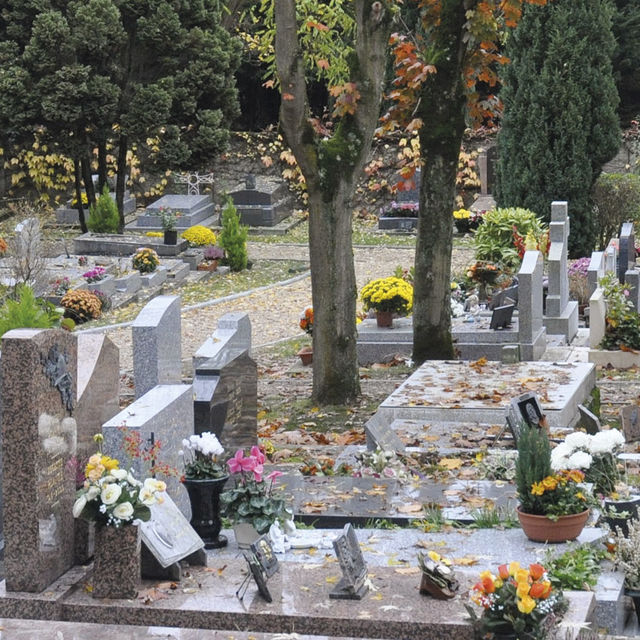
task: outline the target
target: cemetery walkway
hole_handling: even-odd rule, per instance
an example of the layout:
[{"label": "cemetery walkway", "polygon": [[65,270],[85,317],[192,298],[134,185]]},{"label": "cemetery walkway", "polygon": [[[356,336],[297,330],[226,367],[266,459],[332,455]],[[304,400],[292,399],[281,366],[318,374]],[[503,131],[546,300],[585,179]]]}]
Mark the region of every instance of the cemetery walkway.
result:
[{"label": "cemetery walkway", "polygon": [[[249,313],[252,326],[252,346],[256,348],[290,338],[302,335],[298,325],[300,314],[306,306],[311,305],[311,282],[308,276],[281,285],[277,284],[266,289],[251,291],[240,297],[190,309],[182,309],[182,356],[186,372],[190,371],[191,358],[207,337],[213,333],[221,316],[231,311],[243,311]],[[391,276],[398,265],[408,269],[414,263],[414,249],[410,247],[354,247],[354,259],[358,289],[371,279]],[[257,263],[261,260],[308,260],[308,247],[304,245],[255,243],[249,242],[248,247],[250,259]],[[120,368],[129,373],[133,368],[132,361],[131,330],[129,326],[106,329],[107,334],[120,349]],[[472,249],[456,250],[453,267],[454,271],[461,269],[472,260]]]}]

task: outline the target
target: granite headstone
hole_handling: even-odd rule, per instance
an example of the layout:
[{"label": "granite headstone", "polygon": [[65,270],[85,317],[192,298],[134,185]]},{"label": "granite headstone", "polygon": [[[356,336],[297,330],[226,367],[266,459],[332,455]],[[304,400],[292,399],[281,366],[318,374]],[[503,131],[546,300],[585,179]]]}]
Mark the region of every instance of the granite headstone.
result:
[{"label": "granite headstone", "polygon": [[344,527],[342,534],[332,543],[343,574],[336,587],[329,595],[331,599],[352,599],[361,600],[368,591],[367,578],[368,574],[367,567],[354,530],[349,522]]},{"label": "granite headstone", "polygon": [[640,406],[634,404],[625,406],[621,410],[621,424],[626,441],[633,442],[640,440]]},{"label": "granite headstone", "polygon": [[636,257],[634,233],[634,226],[633,222],[626,222],[621,225],[619,240],[618,266],[617,273],[620,282],[625,283],[625,275],[627,271],[634,268],[636,263]]},{"label": "granite headstone", "polygon": [[594,435],[600,431],[601,427],[599,418],[589,410],[583,404],[578,404],[578,409],[580,417],[580,426],[583,427],[588,434]]},{"label": "granite headstone", "polygon": [[71,567],[74,560],[73,520],[72,509],[75,497],[76,420],[72,417],[76,399],[76,384],[77,342],[75,336],[63,330],[16,329],[3,335],[1,360],[2,386],[3,496],[5,547],[5,570],[7,591],[41,592]]}]

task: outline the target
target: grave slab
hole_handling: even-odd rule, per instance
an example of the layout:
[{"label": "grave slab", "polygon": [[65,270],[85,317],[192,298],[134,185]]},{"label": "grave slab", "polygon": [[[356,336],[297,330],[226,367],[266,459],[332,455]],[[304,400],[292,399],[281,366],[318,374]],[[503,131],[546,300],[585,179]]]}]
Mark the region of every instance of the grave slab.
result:
[{"label": "grave slab", "polygon": [[578,419],[577,405],[584,402],[595,385],[595,367],[588,363],[525,362],[512,364],[493,362],[482,364],[459,361],[427,361],[379,406],[380,419],[390,424],[396,419],[429,420],[439,422],[459,422],[502,423],[509,400],[529,390],[537,393],[551,426],[572,426]]},{"label": "grave slab", "polygon": [[[70,199],[64,207],[60,207],[55,210],[56,220],[57,224],[71,225],[75,225],[79,224],[79,214],[77,208],[72,207]],[[136,200],[128,191],[124,191],[123,210],[125,216],[132,213],[136,210]],[[85,221],[88,221],[90,212],[88,207],[84,207]],[[115,201],[116,197],[115,191],[110,193],[111,198]]]},{"label": "grave slab", "polygon": [[188,241],[179,239],[176,245],[165,245],[162,238],[143,237],[133,234],[96,234],[89,232],[73,238],[73,252],[78,255],[119,256],[132,256],[141,246],[153,248],[160,257],[171,257],[176,256],[188,248]]},{"label": "grave slab", "polygon": [[143,215],[138,216],[135,224],[137,228],[141,228],[146,230],[162,228],[162,219],[160,213],[160,208],[167,209],[177,215],[176,222],[176,228],[180,231],[184,231],[190,227],[201,223],[214,214],[215,207],[211,195],[199,195],[167,194],[148,206],[147,206]]}]

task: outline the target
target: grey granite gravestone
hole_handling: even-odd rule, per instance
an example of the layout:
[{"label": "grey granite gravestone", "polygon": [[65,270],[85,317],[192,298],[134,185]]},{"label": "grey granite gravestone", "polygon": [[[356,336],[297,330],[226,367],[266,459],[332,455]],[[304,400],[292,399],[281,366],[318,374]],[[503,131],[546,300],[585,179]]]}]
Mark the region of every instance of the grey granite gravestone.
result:
[{"label": "grey granite gravestone", "polygon": [[353,526],[349,523],[344,526],[343,532],[333,543],[334,549],[340,565],[343,575],[333,591],[328,595],[333,599],[353,599],[358,600],[362,599],[369,589],[366,583],[368,572]]},{"label": "grey granite gravestone", "polygon": [[589,318],[589,348],[596,349],[604,337],[606,328],[606,302],[604,296],[604,292],[602,288],[598,287],[591,296],[589,302],[589,307],[590,311]]},{"label": "grey granite gravestone", "polygon": [[621,283],[625,283],[625,275],[628,270],[633,269],[636,263],[636,257],[634,233],[634,226],[632,222],[626,222],[621,225],[618,248],[619,247],[617,272],[618,278]]},{"label": "grey granite gravestone", "polygon": [[176,227],[180,232],[192,226],[200,224],[214,215],[215,210],[213,201],[210,195],[190,195],[168,194],[146,207],[144,215],[139,215],[135,226],[148,229],[155,228],[162,228],[162,219],[160,209],[166,209],[177,215],[176,222]]},{"label": "grey granite gravestone", "polygon": [[589,288],[589,297],[593,294],[598,286],[598,281],[605,275],[604,262],[604,252],[598,251],[592,252],[590,261],[587,272],[587,276]]},{"label": "grey granite gravestone", "polygon": [[[133,468],[137,478],[141,480],[149,476],[153,461],[130,457],[125,447],[125,437],[129,435],[138,440],[143,448],[149,449],[154,443],[160,443],[157,463],[161,462],[177,470],[182,470],[183,460],[180,454],[182,440],[193,435],[193,394],[192,387],[187,385],[160,385],[155,387],[127,407],[102,426],[104,441],[103,449],[106,454],[119,460],[121,468]],[[187,493],[177,477],[163,478],[167,484],[167,491],[185,516],[190,517],[190,508]]]},{"label": "grey granite gravestone", "polygon": [[537,427],[544,426],[545,418],[535,393],[527,392],[511,400],[507,410],[506,418],[507,424],[514,438],[515,443],[517,448],[519,438],[523,425],[530,427]]},{"label": "grey granite gravestone", "polygon": [[640,406],[635,404],[624,406],[621,410],[620,414],[621,418],[621,424],[626,441],[633,442],[640,440]]},{"label": "grey granite gravestone", "polygon": [[133,358],[135,393],[137,399],[158,384],[180,383],[182,370],[181,353],[181,321],[179,296],[157,296],[144,307],[132,324]]},{"label": "grey granite gravestone", "polygon": [[550,247],[548,257],[548,294],[546,298],[546,311],[544,319],[544,325],[548,334],[563,335],[569,344],[578,332],[578,302],[569,300],[569,288],[567,259],[568,255],[568,240],[570,232],[570,223],[568,213],[568,203],[564,201],[553,201],[551,205],[551,222],[549,226]]},{"label": "grey granite gravestone", "polygon": [[518,285],[516,280],[516,283],[499,291],[493,295],[489,307],[490,310],[494,310],[495,308],[509,304],[511,304],[517,307],[518,299]]},{"label": "grey granite gravestone", "polygon": [[580,426],[584,428],[587,433],[591,435],[598,433],[601,429],[600,421],[598,417],[590,411],[583,405],[579,403],[578,408],[580,419]]},{"label": "grey granite gravestone", "polygon": [[250,355],[251,339],[251,326],[247,313],[234,312],[225,315],[219,320],[217,330],[200,348],[194,357],[194,433],[210,431],[216,434],[225,448],[233,450],[255,444],[257,439],[257,367]]},{"label": "grey granite gravestone", "polygon": [[76,421],[71,416],[75,408],[77,347],[75,336],[63,330],[18,329],[6,333],[2,340],[2,357],[0,361],[2,386],[3,498],[5,546],[4,560],[7,591],[39,592],[72,567],[74,558],[73,521],[72,508],[75,498],[75,468],[73,458],[76,452]]},{"label": "grey granite gravestone", "polygon": [[609,243],[604,252],[604,269],[605,273],[614,272],[612,273],[617,273],[618,244],[618,238],[614,238],[609,241]]},{"label": "grey granite gravestone", "polygon": [[[151,519],[140,524],[141,538],[144,545],[162,568],[167,568],[181,560],[190,556],[204,548],[204,543],[170,497],[166,495],[162,503],[157,503],[151,506]],[[149,571],[145,572],[143,566],[143,575],[149,576]]]},{"label": "grey granite gravestone", "polygon": [[241,223],[253,226],[274,226],[292,214],[293,208],[293,198],[286,183],[280,179],[269,177],[252,177],[255,181],[247,180],[243,186],[237,188],[229,193],[240,217]]},{"label": "grey granite gravestone", "polygon": [[543,262],[541,253],[537,251],[526,251],[518,275],[519,285],[518,289],[519,305],[518,330],[518,343],[520,347],[520,356],[523,361],[539,360],[546,349],[546,330],[543,325]]},{"label": "grey granite gravestone", "polygon": [[370,451],[379,448],[384,451],[392,451],[398,453],[404,453],[406,449],[404,444],[393,430],[389,424],[379,421],[375,415],[364,424],[367,447]]},{"label": "grey granite gravestone", "polygon": [[[421,169],[416,169],[415,173],[410,182],[406,183],[413,185],[408,189],[398,189],[396,193],[395,200],[381,211],[378,222],[378,228],[381,230],[397,229],[402,230],[411,230],[417,226],[419,198],[420,200]],[[402,176],[398,175],[395,182],[397,188],[400,181],[406,182]]]}]

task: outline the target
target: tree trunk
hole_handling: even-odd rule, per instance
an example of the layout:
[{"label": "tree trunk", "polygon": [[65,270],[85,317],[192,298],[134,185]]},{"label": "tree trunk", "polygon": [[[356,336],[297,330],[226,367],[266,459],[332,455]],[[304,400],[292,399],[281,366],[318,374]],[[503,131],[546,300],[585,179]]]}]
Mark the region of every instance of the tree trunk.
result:
[{"label": "tree trunk", "polygon": [[97,146],[98,150],[98,187],[99,193],[102,193],[104,187],[107,183],[107,159],[106,138],[99,141]]},{"label": "tree trunk", "polygon": [[127,169],[127,151],[128,139],[126,135],[122,134],[119,139],[117,166],[116,193],[116,203],[118,210],[120,223],[117,231],[122,234],[124,231],[125,222],[124,213],[124,202],[125,180]]},{"label": "tree trunk", "polygon": [[77,202],[77,207],[80,226],[83,233],[87,233],[88,230],[85,218],[82,200],[82,180],[80,162],[78,158],[74,158],[74,173],[75,195]]},{"label": "tree trunk", "polygon": [[356,349],[356,328],[355,321],[357,293],[352,248],[351,210],[347,195],[351,185],[341,185],[334,193],[330,202],[324,201],[322,192],[316,189],[309,190],[309,235],[312,296],[314,316],[313,345],[314,349],[313,368],[313,396],[319,403],[342,404],[360,395],[360,388]]},{"label": "tree trunk", "polygon": [[96,196],[91,173],[91,159],[88,152],[82,156],[80,164],[85,191],[88,201],[88,206],[90,207],[96,205]]},{"label": "tree trunk", "polygon": [[453,229],[452,213],[455,207],[455,187],[458,159],[465,126],[465,94],[463,80],[463,64],[465,44],[462,37],[465,20],[465,6],[458,0],[443,0],[441,19],[435,44],[436,50],[441,52],[436,73],[430,75],[422,87],[420,104],[416,114],[425,123],[420,131],[421,154],[423,162],[415,261],[413,320],[413,360],[418,365],[428,359],[447,359],[455,357],[451,334],[450,288]]},{"label": "tree trunk", "polygon": [[355,308],[357,295],[352,244],[352,208],[351,201],[355,181],[361,172],[370,150],[374,131],[378,120],[391,19],[386,3],[357,0],[353,3],[357,30],[355,53],[350,61],[351,79],[360,95],[354,109],[345,111],[336,120],[334,132],[330,138],[321,137],[311,126],[303,59],[298,40],[295,0],[278,0],[275,4],[276,42],[276,62],[282,93],[280,118],[284,136],[294,154],[306,181],[309,198],[309,236],[314,316],[313,398],[318,402],[326,404],[343,404],[360,394],[359,374],[357,362]]}]

